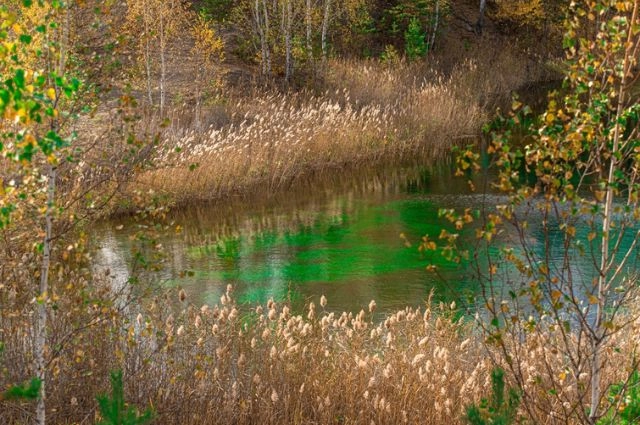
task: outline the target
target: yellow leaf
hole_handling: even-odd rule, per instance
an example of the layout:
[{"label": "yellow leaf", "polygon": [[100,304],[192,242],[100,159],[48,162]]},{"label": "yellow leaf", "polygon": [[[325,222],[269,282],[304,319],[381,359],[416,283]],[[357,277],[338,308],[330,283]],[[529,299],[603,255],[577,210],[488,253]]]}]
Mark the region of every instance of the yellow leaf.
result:
[{"label": "yellow leaf", "polygon": [[562,292],[558,290],[554,290],[552,291],[551,292],[551,296],[552,300],[554,303],[558,301],[562,295]]},{"label": "yellow leaf", "polygon": [[600,303],[599,302],[598,298],[594,295],[591,295],[587,298],[589,299],[589,303],[593,305],[596,304]]},{"label": "yellow leaf", "polygon": [[50,100],[55,101],[56,99],[56,92],[54,88],[49,88],[47,91],[47,96]]},{"label": "yellow leaf", "polygon": [[545,119],[546,123],[549,125],[553,124],[555,120],[555,117],[553,113],[547,113]]}]

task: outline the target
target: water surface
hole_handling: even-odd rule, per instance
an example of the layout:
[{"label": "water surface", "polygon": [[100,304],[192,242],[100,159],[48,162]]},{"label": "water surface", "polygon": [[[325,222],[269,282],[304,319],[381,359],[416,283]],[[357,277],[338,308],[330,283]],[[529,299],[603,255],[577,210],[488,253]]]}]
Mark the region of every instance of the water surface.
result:
[{"label": "water surface", "polygon": [[[235,286],[235,299],[241,303],[264,303],[270,298],[289,301],[297,309],[325,294],[331,309],[357,311],[375,299],[381,312],[405,307],[422,305],[433,289],[437,298],[465,303],[479,292],[473,262],[452,263],[439,256],[419,252],[418,245],[424,235],[436,240],[442,229],[451,226],[437,214],[440,208],[492,208],[502,200],[499,196],[470,193],[464,180],[453,178],[449,164],[445,162],[439,166],[343,173],[330,173],[286,192],[261,199],[234,199],[191,207],[174,213],[171,219],[180,224],[183,231],[166,233],[160,240],[167,255],[163,270],[146,277],[165,286],[183,287],[193,303],[216,303],[228,284]],[[118,285],[125,285],[132,272],[131,235],[138,230],[133,221],[105,224],[98,231],[96,264],[100,267],[108,267]],[[564,253],[562,233],[557,229],[547,236],[541,226],[542,218],[534,212],[529,217],[528,246],[542,258],[547,245],[552,261],[561,266]],[[572,273],[588,283],[592,276],[584,270],[592,269],[589,256],[571,258]],[[473,229],[462,230],[461,239],[463,246],[471,248],[475,241]],[[427,272],[426,267],[433,262],[439,266],[439,273]],[[578,233],[586,240],[588,229],[578,226]],[[501,246],[498,242],[491,248],[494,255]],[[514,278],[504,268],[505,281]]]}]

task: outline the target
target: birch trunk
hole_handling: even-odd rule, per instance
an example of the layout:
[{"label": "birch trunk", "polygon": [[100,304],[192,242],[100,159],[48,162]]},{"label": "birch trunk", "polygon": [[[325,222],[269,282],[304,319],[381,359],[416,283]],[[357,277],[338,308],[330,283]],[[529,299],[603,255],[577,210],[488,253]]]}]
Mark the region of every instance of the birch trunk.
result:
[{"label": "birch trunk", "polygon": [[[610,232],[612,227],[612,221],[614,212],[613,203],[615,194],[613,189],[616,184],[616,172],[620,171],[619,159],[621,139],[621,122],[625,102],[627,101],[628,79],[633,78],[631,68],[637,62],[633,56],[637,53],[638,41],[633,42],[634,31],[628,31],[626,47],[622,68],[623,72],[619,88],[615,120],[616,125],[614,130],[612,150],[610,154],[606,195],[603,216],[602,228],[601,257],[596,295],[597,299],[596,314],[594,320],[593,331],[590,337],[592,345],[591,362],[591,393],[589,419],[590,423],[595,425],[599,417],[599,407],[602,396],[601,382],[602,378],[601,372],[602,366],[601,352],[602,346],[605,341],[605,328],[604,321],[605,309],[609,295],[611,283],[608,278],[612,262],[610,256],[615,256],[615,252],[611,253],[609,249],[611,238]],[[635,0],[631,20],[631,25],[636,26],[638,11],[638,0]]]},{"label": "birch trunk", "polygon": [[484,21],[486,6],[486,0],[480,0],[479,12],[479,16],[477,21],[476,24],[476,30],[477,34],[481,34],[483,30],[484,25]]},{"label": "birch trunk", "polygon": [[36,423],[39,425],[45,425],[46,421],[46,393],[45,389],[46,379],[46,363],[45,359],[47,328],[48,275],[49,273],[51,249],[51,241],[53,221],[52,216],[54,208],[55,192],[56,170],[55,166],[51,166],[47,177],[48,179],[47,202],[45,214],[45,235],[43,241],[43,255],[40,270],[40,280],[38,298],[35,350],[37,376],[41,383],[40,394],[36,409]]},{"label": "birch trunk", "polygon": [[292,29],[292,7],[291,0],[286,0],[286,9],[285,14],[286,18],[285,29],[285,47],[286,51],[285,56],[285,80],[288,84],[293,74],[292,45],[291,33]]},{"label": "birch trunk", "polygon": [[271,72],[271,60],[269,43],[270,41],[270,31],[269,14],[266,2],[266,0],[262,0],[263,11],[264,23],[264,31],[265,41],[266,51],[265,49],[266,57],[266,75],[270,76]]},{"label": "birch trunk", "polygon": [[201,88],[203,83],[202,70],[205,65],[201,63],[196,63],[196,75],[195,94],[196,102],[195,109],[194,126],[197,132],[201,130],[201,104],[202,90]]},{"label": "birch trunk", "polygon": [[330,16],[331,0],[325,0],[324,9],[322,29],[321,40],[322,51],[323,61],[326,61],[327,57],[327,38]]},{"label": "birch trunk", "polygon": [[68,47],[69,41],[70,14],[69,6],[68,2],[63,5],[65,13],[64,20],[64,24],[62,28],[62,32],[61,36],[58,68],[58,72],[60,75],[63,74],[66,68],[66,52]]},{"label": "birch trunk", "polygon": [[256,27],[256,31],[258,34],[260,40],[261,50],[261,71],[262,75],[266,75],[267,71],[266,56],[266,43],[263,25],[261,16],[260,5],[260,1],[256,0],[254,6],[254,19]]},{"label": "birch trunk", "polygon": [[309,63],[313,62],[312,31],[312,7],[311,0],[306,0],[306,46]]},{"label": "birch trunk", "polygon": [[428,48],[429,51],[432,51],[435,43],[437,28],[438,30],[439,18],[439,0],[435,0],[435,13],[434,24]]},{"label": "birch trunk", "polygon": [[161,11],[159,26],[160,48],[160,63],[161,67],[160,71],[160,116],[164,118],[165,94],[166,63],[165,55],[166,45],[165,23],[165,19],[163,11]]},{"label": "birch trunk", "polygon": [[144,22],[145,46],[144,58],[145,60],[146,82],[148,99],[150,106],[153,106],[152,88],[151,84],[152,80],[151,71],[151,53],[150,38],[149,15],[148,2],[145,0],[145,8],[143,20]]}]

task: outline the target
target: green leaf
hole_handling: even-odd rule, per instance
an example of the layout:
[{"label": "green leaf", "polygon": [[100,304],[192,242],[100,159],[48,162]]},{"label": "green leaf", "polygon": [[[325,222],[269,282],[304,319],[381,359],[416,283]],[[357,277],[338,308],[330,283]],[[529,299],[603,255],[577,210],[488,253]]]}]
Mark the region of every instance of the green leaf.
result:
[{"label": "green leaf", "polygon": [[152,411],[148,408],[144,413],[139,414],[136,409],[126,404],[124,399],[124,395],[122,375],[121,371],[111,372],[111,383],[112,391],[110,396],[104,394],[97,397],[100,413],[103,419],[97,425],[140,425],[148,423],[152,420]]},{"label": "green leaf", "polygon": [[6,391],[2,394],[3,398],[8,400],[23,399],[27,399],[31,400],[36,399],[39,397],[41,385],[41,380],[37,378],[33,378],[28,385],[20,385],[11,387]]},{"label": "green leaf", "polygon": [[11,96],[9,91],[5,89],[0,89],[0,108],[3,108],[10,103]]},{"label": "green leaf", "polygon": [[22,69],[18,69],[15,74],[13,81],[14,81],[17,88],[21,90],[25,88],[25,71]]},{"label": "green leaf", "polygon": [[32,36],[31,36],[27,34],[21,34],[19,37],[20,42],[24,44],[30,44],[32,40]]}]

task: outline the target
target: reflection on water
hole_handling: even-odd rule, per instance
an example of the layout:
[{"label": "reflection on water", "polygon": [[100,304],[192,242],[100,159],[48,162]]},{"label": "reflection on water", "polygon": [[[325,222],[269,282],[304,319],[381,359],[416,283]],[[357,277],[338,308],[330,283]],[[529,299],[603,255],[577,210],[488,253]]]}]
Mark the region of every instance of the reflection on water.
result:
[{"label": "reflection on water", "polygon": [[[434,259],[418,251],[417,244],[426,233],[435,238],[446,223],[437,217],[438,209],[458,202],[469,203],[473,197],[455,195],[465,190],[464,182],[451,182],[448,165],[428,171],[419,168],[387,171],[366,171],[340,177],[329,176],[301,190],[250,204],[240,201],[196,206],[176,213],[173,219],[183,227],[182,233],[165,236],[162,242],[168,255],[164,270],[153,278],[184,287],[194,302],[216,302],[228,284],[234,285],[236,298],[241,302],[263,302],[270,298],[289,301],[298,306],[325,294],[332,309],[361,309],[375,298],[381,310],[422,304],[434,286],[448,300],[470,286],[463,270],[436,258],[443,266],[443,276],[437,276],[426,271],[425,267]],[[132,223],[123,223],[125,227],[117,231],[115,223],[106,223],[99,233],[99,250],[95,260],[98,267],[109,267],[118,282],[126,281],[131,262],[130,235],[135,229]],[[194,272],[188,277],[178,277],[185,269]],[[413,245],[408,247],[401,234]],[[446,286],[443,278],[451,281]]]},{"label": "reflection on water", "polygon": [[[419,252],[416,245],[425,234],[435,239],[447,223],[438,217],[439,208],[477,208],[495,206],[500,200],[494,195],[469,194],[463,181],[451,177],[449,165],[427,171],[419,168],[387,171],[368,171],[339,176],[330,174],[301,189],[250,203],[241,200],[194,206],[176,213],[172,218],[184,228],[180,234],[165,235],[161,242],[168,254],[164,270],[149,277],[168,285],[178,285],[185,288],[193,302],[216,303],[228,284],[234,285],[236,300],[245,303],[264,302],[272,297],[277,300],[290,300],[296,308],[325,294],[329,300],[329,308],[337,310],[359,310],[375,299],[381,311],[420,305],[434,288],[438,298],[463,300],[476,292],[477,285],[471,276],[473,268],[466,264],[458,265]],[[132,261],[130,235],[135,229],[131,222],[119,230],[114,223],[106,223],[99,232],[96,267],[108,267],[117,285],[126,283]],[[533,212],[529,217],[528,243],[533,253],[544,257],[546,245],[553,247],[549,254],[561,256],[562,234],[556,231],[547,239],[540,226],[541,219]],[[573,273],[579,273],[590,258],[573,258]],[[427,272],[425,267],[434,261],[440,265],[440,275]],[[461,235],[463,243],[470,244],[474,239],[472,230]],[[189,277],[179,277],[186,269],[193,272]],[[401,235],[413,244],[409,247]],[[578,230],[586,235],[588,229]]]}]

